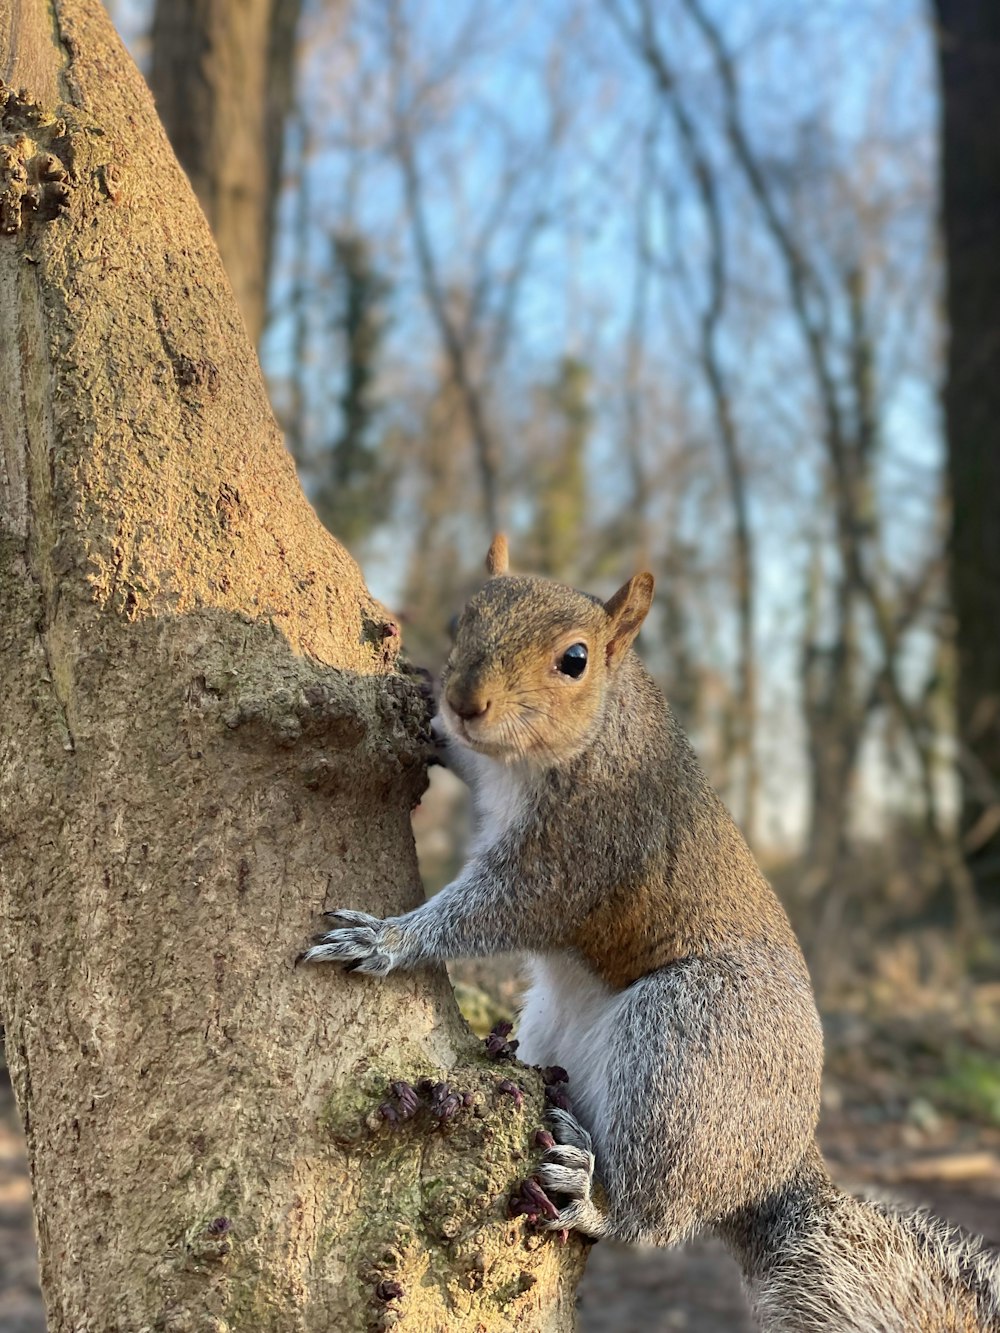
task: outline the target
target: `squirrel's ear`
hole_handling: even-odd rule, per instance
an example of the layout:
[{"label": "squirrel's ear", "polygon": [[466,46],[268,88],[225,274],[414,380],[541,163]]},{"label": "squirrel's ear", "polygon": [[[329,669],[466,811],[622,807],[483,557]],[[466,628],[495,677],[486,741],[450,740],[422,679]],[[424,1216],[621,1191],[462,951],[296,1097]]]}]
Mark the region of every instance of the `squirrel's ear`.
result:
[{"label": "squirrel's ear", "polygon": [[494,537],[488,552],[485,563],[488,574],[492,577],[504,575],[508,572],[509,566],[508,543],[505,535],[498,532]]},{"label": "squirrel's ear", "polygon": [[652,574],[646,572],[635,575],[605,603],[605,609],[612,623],[607,649],[608,663],[618,660],[633,642],[649,610],[652,601],[654,582]]}]

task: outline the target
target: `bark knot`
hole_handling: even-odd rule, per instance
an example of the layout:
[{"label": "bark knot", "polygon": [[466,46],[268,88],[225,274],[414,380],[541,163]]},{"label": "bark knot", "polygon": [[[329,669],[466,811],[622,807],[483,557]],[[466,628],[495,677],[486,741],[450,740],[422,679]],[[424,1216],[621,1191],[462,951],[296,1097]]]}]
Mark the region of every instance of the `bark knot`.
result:
[{"label": "bark knot", "polygon": [[209,359],[194,359],[184,354],[173,354],[171,358],[176,383],[181,390],[202,390],[207,397],[214,397],[218,391],[221,377],[217,366]]},{"label": "bark knot", "polygon": [[68,157],[69,145],[65,122],[29,99],[26,90],[15,91],[0,80],[0,233],[11,235],[27,227],[31,221],[51,221],[67,211],[72,186],[64,159]]}]

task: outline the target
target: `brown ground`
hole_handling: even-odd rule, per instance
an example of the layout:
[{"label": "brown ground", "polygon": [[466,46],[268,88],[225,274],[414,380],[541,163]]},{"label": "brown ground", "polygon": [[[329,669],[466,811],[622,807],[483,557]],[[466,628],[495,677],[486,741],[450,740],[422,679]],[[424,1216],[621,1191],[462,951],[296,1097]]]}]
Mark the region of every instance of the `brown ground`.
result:
[{"label": "brown ground", "polygon": [[[944,1120],[925,1131],[887,1116],[885,1106],[857,1095],[845,1097],[839,1088],[830,1098],[836,1105],[825,1121],[824,1148],[838,1176],[862,1186],[879,1186],[931,1205],[934,1211],[984,1235],[1000,1247],[1000,1131]],[[675,1329],[693,1333],[752,1333],[736,1267],[719,1245],[705,1242],[675,1253],[602,1244],[595,1246],[581,1290],[581,1333],[666,1333]],[[23,1143],[8,1083],[0,1081],[0,1333],[44,1333],[45,1323],[37,1281],[34,1240],[31,1227],[30,1192]],[[923,1169],[927,1179],[913,1180]]]}]

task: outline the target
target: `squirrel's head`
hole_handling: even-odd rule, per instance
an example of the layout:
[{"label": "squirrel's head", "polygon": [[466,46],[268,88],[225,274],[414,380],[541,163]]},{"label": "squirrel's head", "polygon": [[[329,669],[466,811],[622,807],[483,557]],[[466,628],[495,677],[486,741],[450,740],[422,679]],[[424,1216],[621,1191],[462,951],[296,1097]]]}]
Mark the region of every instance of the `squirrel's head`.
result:
[{"label": "squirrel's head", "polygon": [[441,715],[446,729],[458,742],[503,763],[527,761],[547,767],[573,757],[586,745],[600,719],[609,689],[650,607],[654,580],[648,572],[634,576],[606,602],[544,578],[509,575],[506,538],[498,534],[485,561],[490,580],[467,604],[456,623],[454,644],[442,677]]}]

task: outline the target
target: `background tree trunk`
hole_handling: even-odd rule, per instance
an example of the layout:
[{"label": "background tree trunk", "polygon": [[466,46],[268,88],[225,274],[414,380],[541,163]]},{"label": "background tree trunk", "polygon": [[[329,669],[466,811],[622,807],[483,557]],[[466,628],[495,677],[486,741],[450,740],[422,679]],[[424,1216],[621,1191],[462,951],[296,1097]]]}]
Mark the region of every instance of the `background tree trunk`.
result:
[{"label": "background tree trunk", "polygon": [[963,823],[969,864],[980,901],[1000,906],[1000,633],[1000,407],[1000,133],[1000,8],[980,0],[937,0],[943,123],[942,146],[944,228],[947,260],[950,337],[945,401],[949,473],[953,510],[949,556],[956,629],[958,677],[957,706],[963,792]]},{"label": "background tree trunk", "polygon": [[[325,533],[300,491],[208,230],[158,125],[150,99],[97,0],[7,0],[0,4],[0,310],[0,680],[0,990],[11,1070],[27,1134],[50,1330],[204,1330],[569,1328],[582,1248],[528,1236],[504,1215],[507,1190],[526,1171],[542,1098],[534,1074],[515,1072],[529,1094],[520,1110],[461,1025],[444,974],[401,975],[380,983],[292,964],[324,906],[352,904],[385,914],[409,908],[420,894],[407,815],[423,788],[424,703],[393,667],[398,637],[347,553]],[[377,1111],[393,1078],[449,1079],[471,1099],[443,1121],[426,1109],[393,1131]]]},{"label": "background tree trunk", "polygon": [[150,81],[163,125],[203,207],[254,343],[259,339],[264,324],[275,211],[280,183],[286,121],[293,99],[295,36],[302,0],[157,0],[153,18]]}]

